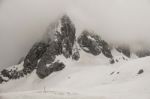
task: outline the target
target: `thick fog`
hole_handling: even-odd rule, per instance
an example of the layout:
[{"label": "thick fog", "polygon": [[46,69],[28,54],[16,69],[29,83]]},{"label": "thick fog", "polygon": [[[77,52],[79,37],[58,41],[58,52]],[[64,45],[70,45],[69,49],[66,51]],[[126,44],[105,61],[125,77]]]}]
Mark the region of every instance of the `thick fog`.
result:
[{"label": "thick fog", "polygon": [[71,18],[75,24],[77,28],[77,33],[80,33],[84,28],[95,31],[101,35],[103,39],[105,39],[111,43],[124,43],[130,44],[133,48],[149,47],[150,41],[149,37],[150,35],[150,0],[1,0],[0,3],[0,67],[1,69],[10,65],[16,64],[21,57],[26,55],[28,51],[31,47],[33,43],[41,39],[42,36],[45,32],[47,27],[51,22],[64,13],[67,13]]}]

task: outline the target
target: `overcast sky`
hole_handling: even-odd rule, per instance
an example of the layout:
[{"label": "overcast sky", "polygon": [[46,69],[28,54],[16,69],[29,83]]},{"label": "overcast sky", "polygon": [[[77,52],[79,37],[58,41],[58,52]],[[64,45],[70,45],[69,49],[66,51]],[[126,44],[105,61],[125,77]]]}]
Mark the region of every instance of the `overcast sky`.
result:
[{"label": "overcast sky", "polygon": [[93,30],[97,33],[99,33],[102,37],[110,42],[119,43],[129,43],[132,47],[137,46],[144,46],[149,47],[150,41],[150,0],[1,0],[0,3],[0,67],[6,67],[13,64],[16,64],[19,59],[23,56],[25,56],[33,44],[35,42],[40,39],[45,32],[48,25],[59,16],[66,12],[71,17],[77,28],[77,33],[80,33],[83,29],[87,28]]}]

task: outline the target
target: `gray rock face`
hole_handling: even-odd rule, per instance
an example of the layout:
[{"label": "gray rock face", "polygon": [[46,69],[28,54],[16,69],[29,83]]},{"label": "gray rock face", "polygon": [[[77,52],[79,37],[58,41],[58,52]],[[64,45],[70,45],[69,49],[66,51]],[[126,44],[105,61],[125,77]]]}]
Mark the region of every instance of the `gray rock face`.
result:
[{"label": "gray rock face", "polygon": [[1,71],[1,74],[5,77],[9,77],[7,78],[11,79],[11,76],[9,71],[5,69]]},{"label": "gray rock face", "polygon": [[26,74],[30,73],[36,68],[38,60],[40,59],[47,49],[48,45],[44,43],[40,42],[35,44],[34,44],[30,51],[29,52],[24,60],[24,65],[23,63],[24,68],[23,72]]},{"label": "gray rock face", "polygon": [[58,61],[54,63],[51,65],[51,68],[53,68],[53,71],[56,72],[61,70],[65,68],[65,66],[63,62],[60,62]]},{"label": "gray rock face", "polygon": [[130,57],[131,56],[130,49],[129,47],[124,46],[120,46],[116,48],[117,52],[118,50],[119,52],[124,54],[125,56]]},{"label": "gray rock face", "polygon": [[0,74],[0,83],[5,82],[7,82],[12,79],[19,79],[19,78],[24,76],[23,70],[18,70],[18,68],[14,67],[11,69],[3,69]]},{"label": "gray rock face", "polygon": [[111,55],[111,51],[108,44],[104,40],[100,40],[102,39],[98,36],[99,35],[93,34],[87,31],[83,31],[83,32],[78,39],[78,42],[81,48],[86,52],[90,53],[94,55],[98,55],[102,52],[105,56],[109,58],[113,58],[112,53]]},{"label": "gray rock face", "polygon": [[75,27],[73,23],[71,22],[70,18],[66,15],[64,15],[61,19],[61,24],[60,22],[61,26],[61,33],[58,33],[62,36],[59,38],[63,38],[60,40],[62,43],[62,52],[65,57],[68,58],[72,55],[72,50],[75,40],[76,36],[75,38],[75,34],[76,30],[75,32]]},{"label": "gray rock face", "polygon": [[[61,62],[60,63],[58,62],[54,62],[56,58],[57,55],[59,55],[63,54],[65,56],[63,57],[70,58],[68,57],[72,56],[72,51],[75,40],[75,28],[74,23],[73,25],[69,17],[65,15],[60,19],[60,22],[58,26],[62,26],[60,27],[60,31],[56,30],[54,34],[55,36],[54,40],[49,43],[49,46],[47,50],[43,55],[40,60],[37,66],[37,73],[36,71],[37,75],[41,78],[45,78],[46,77],[53,72],[61,70],[66,66]],[[47,66],[48,65],[50,66]]]},{"label": "gray rock face", "polygon": [[112,58],[111,57],[110,64],[114,64],[115,62],[116,61]]},{"label": "gray rock face", "polygon": [[37,66],[37,72],[36,70],[37,75],[41,78],[43,78],[47,76],[51,73],[54,71],[52,70],[48,67],[47,68],[47,64],[52,64],[55,60],[57,54],[58,56],[60,52],[59,45],[59,44],[55,42],[51,42],[51,43],[47,50],[43,55],[40,60]]},{"label": "gray rock face", "polygon": [[145,72],[144,71],[143,69],[140,69],[137,74],[141,74]]},{"label": "gray rock face", "polygon": [[78,41],[77,39],[79,45],[85,52],[90,53],[94,55],[99,55],[101,52],[102,47],[100,41],[101,43],[101,40],[99,36],[91,33],[87,31],[83,31],[82,34],[78,37]]},{"label": "gray rock face", "polygon": [[[103,40],[101,41],[102,45],[102,52],[105,56],[109,58],[113,58],[112,53],[111,55],[111,50],[108,44],[108,43]],[[112,62],[113,64],[113,61]]]},{"label": "gray rock face", "polygon": [[77,61],[78,59],[79,61],[80,55],[80,54],[77,48],[75,49],[74,49],[72,57],[72,59]]},{"label": "gray rock face", "polygon": [[0,84],[3,82],[5,81],[1,78],[3,77],[0,77]]},{"label": "gray rock face", "polygon": [[[22,71],[13,70],[9,70],[5,69],[1,71],[1,74],[3,77],[0,77],[1,79],[1,81],[5,81],[6,82],[12,79],[20,79],[18,78],[22,77]],[[5,77],[8,79],[6,80],[5,80],[2,78]]]},{"label": "gray rock face", "polygon": [[38,77],[42,79],[46,77],[50,74],[54,72],[56,72],[61,70],[66,67],[65,66],[62,62],[57,62],[59,61],[49,64],[44,65],[43,68],[38,68],[37,71],[37,75],[40,76]]},{"label": "gray rock face", "polygon": [[141,51],[137,51],[135,54],[139,57],[143,57],[150,56],[150,50],[139,50]]}]

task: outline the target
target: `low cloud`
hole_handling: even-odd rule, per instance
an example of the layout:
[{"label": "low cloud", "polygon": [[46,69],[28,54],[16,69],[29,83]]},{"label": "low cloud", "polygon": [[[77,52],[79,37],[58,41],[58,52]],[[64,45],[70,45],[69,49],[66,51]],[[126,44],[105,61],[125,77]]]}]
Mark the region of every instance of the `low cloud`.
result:
[{"label": "low cloud", "polygon": [[150,35],[150,1],[148,0],[2,0],[0,3],[0,47],[1,45],[0,52],[0,65],[2,68],[16,63],[21,57],[26,55],[28,51],[35,42],[41,39],[42,36],[45,32],[47,27],[51,22],[64,13],[70,15],[78,30],[77,31],[78,34],[85,28],[93,30],[97,33],[102,36],[102,38],[112,43],[130,44],[133,48],[138,47],[136,48],[145,47],[149,47],[150,41],[149,37]]}]

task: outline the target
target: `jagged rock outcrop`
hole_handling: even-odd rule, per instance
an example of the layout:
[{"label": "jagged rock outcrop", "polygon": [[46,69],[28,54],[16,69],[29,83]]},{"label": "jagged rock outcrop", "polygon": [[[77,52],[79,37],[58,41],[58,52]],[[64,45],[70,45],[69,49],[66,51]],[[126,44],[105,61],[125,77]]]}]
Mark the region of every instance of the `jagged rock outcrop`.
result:
[{"label": "jagged rock outcrop", "polygon": [[57,62],[53,62],[49,64],[43,65],[43,68],[38,68],[37,71],[37,75],[42,79],[46,77],[50,74],[54,72],[60,71],[61,70],[65,68],[65,66],[63,62],[55,61]]},{"label": "jagged rock outcrop", "polygon": [[1,73],[3,76],[4,77],[8,77],[10,80],[12,78],[9,71],[5,69],[1,71]]},{"label": "jagged rock outcrop", "polygon": [[72,59],[78,61],[80,58],[80,54],[78,46],[77,48],[77,43],[75,39],[75,43],[74,46],[72,50]]},{"label": "jagged rock outcrop", "polygon": [[114,64],[115,62],[115,61],[112,57],[110,60],[110,64]]},{"label": "jagged rock outcrop", "polygon": [[24,68],[23,72],[26,74],[31,73],[36,67],[39,59],[40,59],[47,49],[47,47],[50,45],[40,42],[39,43],[35,43],[27,55],[24,61],[24,65],[23,63]]},{"label": "jagged rock outcrop", "polygon": [[[64,15],[60,20],[58,24],[58,26],[59,26],[61,27],[56,27],[55,31],[54,32],[54,40],[50,42],[49,41],[49,46],[46,51],[41,58],[37,66],[37,73],[36,71],[37,75],[41,78],[44,78],[48,76],[50,74],[55,71],[61,70],[65,67],[64,63],[54,62],[56,58],[57,55],[59,55],[63,54],[65,56],[63,57],[70,58],[68,57],[72,56],[72,50],[74,45],[75,39],[75,27],[73,23],[71,22],[70,18],[66,15]],[[60,28],[60,30],[57,30],[57,28]],[[50,66],[47,66],[48,65]]]},{"label": "jagged rock outcrop", "polygon": [[139,57],[143,57],[150,56],[150,50],[146,50],[145,49],[137,51],[134,53]]},{"label": "jagged rock outcrop", "polygon": [[76,30],[75,32],[75,27],[71,20],[70,19],[67,15],[64,15],[61,19],[61,20],[59,24],[61,24],[60,27],[61,25],[60,32],[57,32],[56,35],[58,35],[59,33],[60,37],[56,36],[57,39],[62,38],[59,40],[62,44],[62,52],[65,57],[68,58],[72,55],[72,50],[75,40],[76,36],[75,38],[75,34]]},{"label": "jagged rock outcrop", "polygon": [[[47,76],[54,71],[52,70],[54,69],[51,69],[52,63],[55,61],[56,55],[59,55],[60,51],[59,47],[60,45],[59,44],[55,42],[51,42],[51,43],[47,50],[43,55],[40,60],[37,66],[37,72],[36,70],[37,75],[41,78],[43,78]],[[51,66],[47,67],[48,64],[50,64]]]},{"label": "jagged rock outcrop", "polygon": [[144,71],[143,69],[140,69],[137,74],[141,74],[145,72]]},{"label": "jagged rock outcrop", "polygon": [[78,49],[74,49],[72,57],[72,59],[77,61],[78,59],[79,61],[80,55],[79,50]]},{"label": "jagged rock outcrop", "polygon": [[130,49],[129,47],[125,46],[119,46],[115,49],[119,52],[122,53],[126,56],[129,57],[131,56]]},{"label": "jagged rock outcrop", "polygon": [[0,78],[0,84],[5,81],[3,79],[1,76]]},{"label": "jagged rock outcrop", "polygon": [[[0,74],[0,83],[4,82],[4,81],[6,82],[12,79],[18,79],[25,76],[26,75],[30,73],[36,68],[38,61],[43,54],[46,50],[48,46],[47,44],[40,42],[37,43],[33,45],[33,46],[24,60],[24,61],[21,62],[21,67],[18,67],[14,66],[11,68],[3,69]],[[20,66],[20,65],[17,65],[19,66]],[[6,79],[8,80],[5,80]]]},{"label": "jagged rock outcrop", "polygon": [[9,70],[5,69],[1,71],[1,75],[4,75],[2,76],[8,79],[6,80],[4,80],[2,77],[3,81],[6,81],[6,82],[11,79],[17,79],[21,77],[21,72],[16,70]]},{"label": "jagged rock outcrop", "polygon": [[78,42],[80,47],[86,52],[90,53],[94,55],[98,55],[102,52],[105,56],[109,58],[113,58],[112,53],[111,55],[111,50],[107,42],[106,42],[100,38],[101,37],[93,33],[88,32],[90,31],[85,30],[85,32],[84,30],[80,36],[79,35]]},{"label": "jagged rock outcrop", "polygon": [[[110,47],[107,42],[106,42],[103,40],[101,41],[102,45],[102,52],[105,56],[109,58],[113,58],[113,56],[112,56]],[[113,61],[112,62],[113,64]]]},{"label": "jagged rock outcrop", "polygon": [[95,33],[90,33],[89,31],[85,30],[85,32],[84,30],[80,36],[79,36],[77,40],[79,45],[85,52],[90,53],[94,55],[99,55],[101,52],[102,47],[100,42],[101,40],[99,36],[94,34]]},{"label": "jagged rock outcrop", "polygon": [[56,72],[59,71],[65,68],[65,66],[63,62],[62,62],[57,61],[53,63],[51,67],[55,73]]}]

